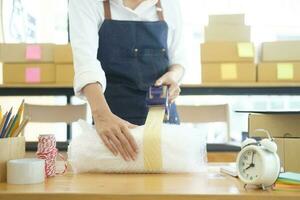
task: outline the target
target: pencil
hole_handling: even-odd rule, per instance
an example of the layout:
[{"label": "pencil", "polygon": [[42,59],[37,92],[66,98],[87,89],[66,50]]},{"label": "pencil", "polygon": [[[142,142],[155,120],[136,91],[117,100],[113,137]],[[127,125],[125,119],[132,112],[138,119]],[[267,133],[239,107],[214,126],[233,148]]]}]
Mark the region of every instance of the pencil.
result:
[{"label": "pencil", "polygon": [[10,130],[14,120],[15,116],[12,116],[10,119],[8,124],[4,132],[3,137],[4,138],[6,138],[8,135],[9,130]]},{"label": "pencil", "polygon": [[12,135],[17,129],[20,125],[20,122],[23,114],[24,108],[24,101],[25,103],[24,99],[23,99],[21,104],[18,110],[17,115],[16,115],[14,124],[12,128],[13,129],[11,129],[9,134]]},{"label": "pencil", "polygon": [[5,137],[10,137],[12,132],[13,132],[14,127],[15,128],[18,115],[18,114],[14,116],[11,120],[12,120],[12,124],[11,125],[7,131],[5,135]]},{"label": "pencil", "polygon": [[1,104],[0,107],[0,123],[2,120],[2,113]]},{"label": "pencil", "polygon": [[4,124],[2,128],[1,135],[0,133],[1,137],[3,137],[7,126],[9,122],[12,111],[12,108],[11,108],[7,115],[5,121],[4,119]]},{"label": "pencil", "polygon": [[4,124],[6,120],[8,113],[7,111],[4,116],[0,125],[0,138],[2,138],[2,133],[1,135],[2,131],[2,130],[4,126]]},{"label": "pencil", "polygon": [[21,132],[22,132],[29,121],[31,119],[29,117],[25,117],[25,118],[22,122],[18,128],[13,134],[11,137],[18,137]]}]

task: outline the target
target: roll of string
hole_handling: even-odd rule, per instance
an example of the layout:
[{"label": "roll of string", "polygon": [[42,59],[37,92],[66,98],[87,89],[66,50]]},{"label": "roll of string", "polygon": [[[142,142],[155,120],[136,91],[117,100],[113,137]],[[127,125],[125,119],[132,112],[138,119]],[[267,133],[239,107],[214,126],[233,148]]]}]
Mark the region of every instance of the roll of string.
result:
[{"label": "roll of string", "polygon": [[[45,161],[45,173],[46,177],[52,177],[56,175],[61,175],[65,173],[67,169],[67,163],[64,157],[59,153],[57,148],[56,147],[56,140],[54,135],[40,135],[38,139],[38,147],[37,152],[36,154],[39,159],[44,159]],[[56,159],[58,155],[64,162],[64,168],[61,172],[57,172],[56,169]]]}]

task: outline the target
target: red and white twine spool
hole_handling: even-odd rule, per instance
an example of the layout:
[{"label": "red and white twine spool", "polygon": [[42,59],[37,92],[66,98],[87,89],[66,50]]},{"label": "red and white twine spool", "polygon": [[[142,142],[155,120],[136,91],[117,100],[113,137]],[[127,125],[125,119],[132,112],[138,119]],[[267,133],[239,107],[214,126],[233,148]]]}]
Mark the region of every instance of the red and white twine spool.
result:
[{"label": "red and white twine spool", "polygon": [[[45,173],[46,177],[52,177],[56,175],[60,175],[65,173],[67,169],[67,163],[65,159],[62,155],[58,153],[58,151],[56,147],[56,140],[54,135],[40,135],[38,138],[38,149],[36,154],[39,159],[44,159],[45,161]],[[64,170],[61,172],[57,173],[56,170],[56,157],[59,156],[64,162]]]}]

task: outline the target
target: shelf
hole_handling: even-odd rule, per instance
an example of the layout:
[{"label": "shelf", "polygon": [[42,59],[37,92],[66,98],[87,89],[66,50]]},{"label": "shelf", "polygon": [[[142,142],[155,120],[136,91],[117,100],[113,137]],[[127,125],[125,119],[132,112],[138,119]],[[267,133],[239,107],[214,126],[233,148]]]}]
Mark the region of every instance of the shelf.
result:
[{"label": "shelf", "polygon": [[183,84],[182,87],[185,88],[226,88],[250,88],[248,87],[255,88],[270,88],[276,87],[276,88],[295,87],[299,87],[300,89],[300,82],[298,83],[292,83],[294,82],[289,83],[283,82],[285,83],[276,82],[278,83],[271,83],[273,82],[267,83],[260,83],[256,82],[258,83],[212,83],[194,84]]},{"label": "shelf", "polygon": [[[213,83],[209,84],[186,84],[181,86],[182,91],[180,95],[300,95],[300,83],[246,83],[242,84],[224,83]],[[12,84],[6,85],[0,85],[0,96],[35,96],[39,95],[58,96],[73,96],[74,94],[72,85],[46,84],[34,84],[30,85]]]}]

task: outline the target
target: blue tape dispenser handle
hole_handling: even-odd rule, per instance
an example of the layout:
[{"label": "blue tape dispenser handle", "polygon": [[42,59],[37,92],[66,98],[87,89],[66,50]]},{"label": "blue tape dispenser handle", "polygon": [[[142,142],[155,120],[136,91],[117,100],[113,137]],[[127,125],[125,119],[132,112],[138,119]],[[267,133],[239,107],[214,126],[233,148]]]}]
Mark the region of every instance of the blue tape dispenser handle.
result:
[{"label": "blue tape dispenser handle", "polygon": [[169,115],[169,90],[168,86],[151,86],[149,89],[146,100],[146,103],[148,107],[159,106],[165,107],[166,113],[166,115],[165,115],[168,121]]}]

